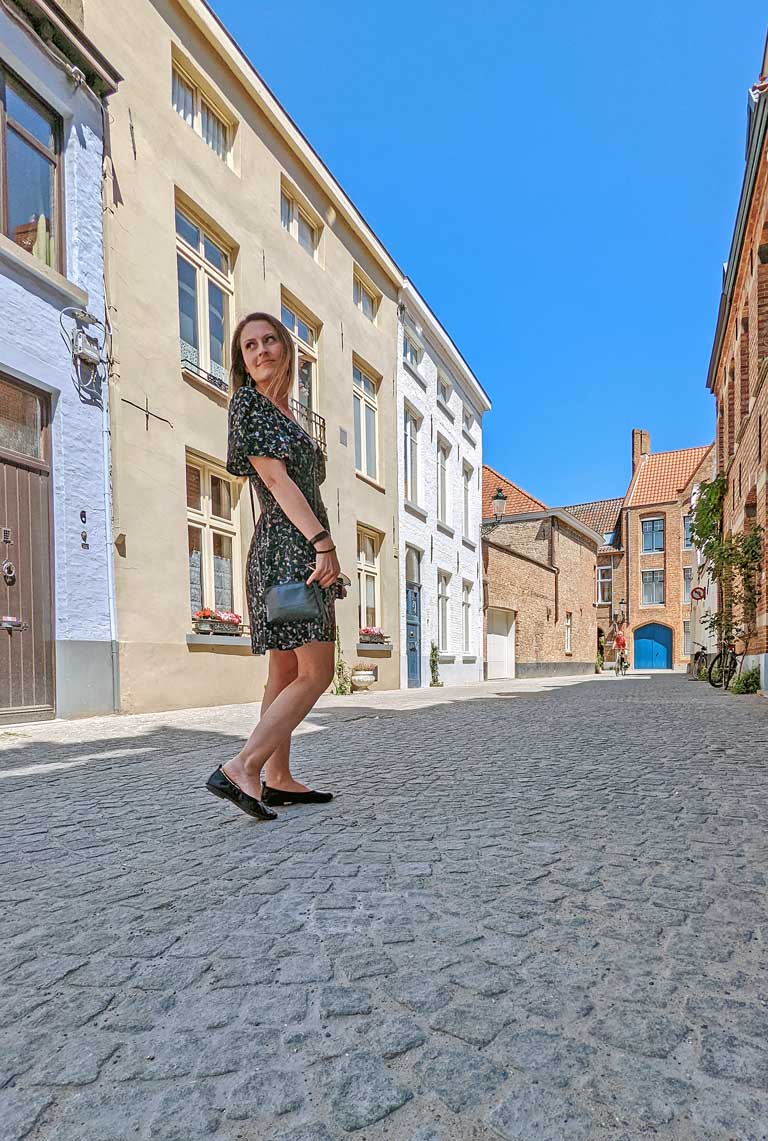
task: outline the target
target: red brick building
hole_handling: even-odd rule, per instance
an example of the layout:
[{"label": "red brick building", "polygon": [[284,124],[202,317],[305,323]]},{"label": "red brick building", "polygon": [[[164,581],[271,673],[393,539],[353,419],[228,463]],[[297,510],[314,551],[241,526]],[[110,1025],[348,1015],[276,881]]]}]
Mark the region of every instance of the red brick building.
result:
[{"label": "red brick building", "polygon": [[483,510],[482,543],[484,600],[484,642],[485,676],[489,678],[550,676],[594,671],[597,641],[594,596],[596,554],[602,536],[562,509],[550,508],[487,465],[483,469]]},{"label": "red brick building", "polygon": [[[750,528],[755,522],[768,530],[768,297],[768,51],[763,58],[760,80],[750,90],[746,163],[728,260],[725,272],[707,383],[716,400],[716,452],[717,470],[724,473],[728,481],[724,518],[725,534],[734,534]],[[748,648],[752,662],[761,665],[763,689],[768,685],[768,563],[764,544],[756,634]]]},{"label": "red brick building", "polygon": [[630,665],[641,669],[684,668],[691,654],[691,588],[696,578],[696,554],[690,539],[691,499],[695,486],[710,475],[709,461],[711,445],[652,454],[649,432],[635,428],[632,433],[632,466],[630,484],[624,497],[568,506],[565,510],[602,534],[603,543],[598,550],[594,599],[598,629],[605,634],[605,660],[613,660],[613,636],[620,627],[626,637]]}]

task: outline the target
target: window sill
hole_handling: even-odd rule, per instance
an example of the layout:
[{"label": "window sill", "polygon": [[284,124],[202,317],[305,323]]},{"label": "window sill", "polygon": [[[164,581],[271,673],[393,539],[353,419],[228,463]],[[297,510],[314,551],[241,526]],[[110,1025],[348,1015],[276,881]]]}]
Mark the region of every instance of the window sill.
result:
[{"label": "window sill", "polygon": [[199,375],[190,369],[182,361],[181,368],[182,376],[185,381],[209,395],[215,395],[225,406],[229,398],[229,391],[221,388],[203,376]]},{"label": "window sill", "polygon": [[438,530],[452,538],[455,536],[455,532],[453,528],[442,522],[438,520],[436,524]]},{"label": "window sill", "polygon": [[473,654],[464,654],[462,658],[464,663],[473,663],[477,661],[477,656]]},{"label": "window sill", "polygon": [[402,364],[405,369],[420,385],[427,392],[427,386],[426,382],[419,372],[418,369],[407,361],[401,358]]},{"label": "window sill", "polygon": [[380,492],[386,494],[386,488],[377,481],[359,471],[355,471],[355,477]]},{"label": "window sill", "polygon": [[439,409],[448,417],[451,422],[454,422],[455,418],[454,415],[446,404],[438,398],[436,402]]},{"label": "window sill", "polygon": [[423,521],[426,522],[428,518],[428,512],[416,504],[408,500],[404,500],[403,503],[405,510],[414,515]]},{"label": "window sill", "polygon": [[369,643],[358,643],[356,646],[356,652],[364,658],[366,655],[379,654],[387,656],[391,656],[393,649],[393,643],[387,642]]},{"label": "window sill", "polygon": [[78,307],[88,309],[89,294],[57,271],[45,265],[14,242],[5,235],[0,234],[0,264],[32,280],[34,284],[46,290],[54,296]]},{"label": "window sill", "polygon": [[251,638],[248,636],[212,635],[190,633],[186,633],[186,644],[192,646],[215,647],[223,647],[239,649],[246,648],[251,649]]},{"label": "window sill", "polygon": [[438,662],[441,664],[450,664],[455,662],[455,654],[440,651],[438,654]]},{"label": "window sill", "polygon": [[462,536],[462,544],[469,549],[476,552],[477,547],[476,543],[470,539]]}]

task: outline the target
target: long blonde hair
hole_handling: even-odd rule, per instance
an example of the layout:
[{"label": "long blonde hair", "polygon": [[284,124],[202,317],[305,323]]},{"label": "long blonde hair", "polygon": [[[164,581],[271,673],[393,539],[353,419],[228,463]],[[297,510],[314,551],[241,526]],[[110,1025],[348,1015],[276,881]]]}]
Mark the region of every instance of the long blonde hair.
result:
[{"label": "long blonde hair", "polygon": [[281,321],[272,315],[264,312],[255,312],[247,315],[238,322],[232,337],[230,379],[232,393],[252,380],[246,369],[240,342],[243,329],[249,322],[262,321],[272,326],[284,350],[285,358],[283,366],[268,384],[258,390],[272,402],[278,404],[284,403],[291,388],[293,378],[295,350],[293,341],[287,329]]}]

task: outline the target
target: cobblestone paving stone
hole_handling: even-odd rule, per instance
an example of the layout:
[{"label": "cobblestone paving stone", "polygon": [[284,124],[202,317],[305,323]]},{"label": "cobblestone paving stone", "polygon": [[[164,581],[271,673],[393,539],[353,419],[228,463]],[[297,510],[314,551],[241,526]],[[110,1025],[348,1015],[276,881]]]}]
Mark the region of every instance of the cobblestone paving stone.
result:
[{"label": "cobblestone paving stone", "polygon": [[768,700],[729,697],[677,676],[588,680],[570,687],[401,710],[367,709],[364,696],[316,715],[314,729],[295,742],[296,771],[341,793],[331,806],[282,809],[278,823],[258,825],[205,794],[202,785],[213,765],[231,756],[253,717],[253,707],[0,730],[3,937],[0,946],[0,1132],[3,1141],[125,1141],[129,1139],[327,1141],[354,1135],[374,1141],[676,1139],[751,1141],[768,1137],[768,961],[766,907],[768,852]]}]

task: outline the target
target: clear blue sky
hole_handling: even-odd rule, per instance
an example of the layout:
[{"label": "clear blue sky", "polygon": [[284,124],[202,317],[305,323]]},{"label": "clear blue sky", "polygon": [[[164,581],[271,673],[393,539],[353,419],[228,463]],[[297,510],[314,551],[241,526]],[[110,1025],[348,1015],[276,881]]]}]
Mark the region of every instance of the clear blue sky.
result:
[{"label": "clear blue sky", "polygon": [[747,90],[759,75],[767,17],[759,2],[655,0],[627,7],[612,0],[480,0],[473,7],[450,0],[372,4],[213,0],[214,9],[405,272],[415,283],[464,354],[494,403],[484,428],[485,460],[551,506],[622,494],[628,481],[631,427],[648,428],[656,451],[709,443],[714,433],[713,401],[705,386],[722,279],[743,172]]}]

